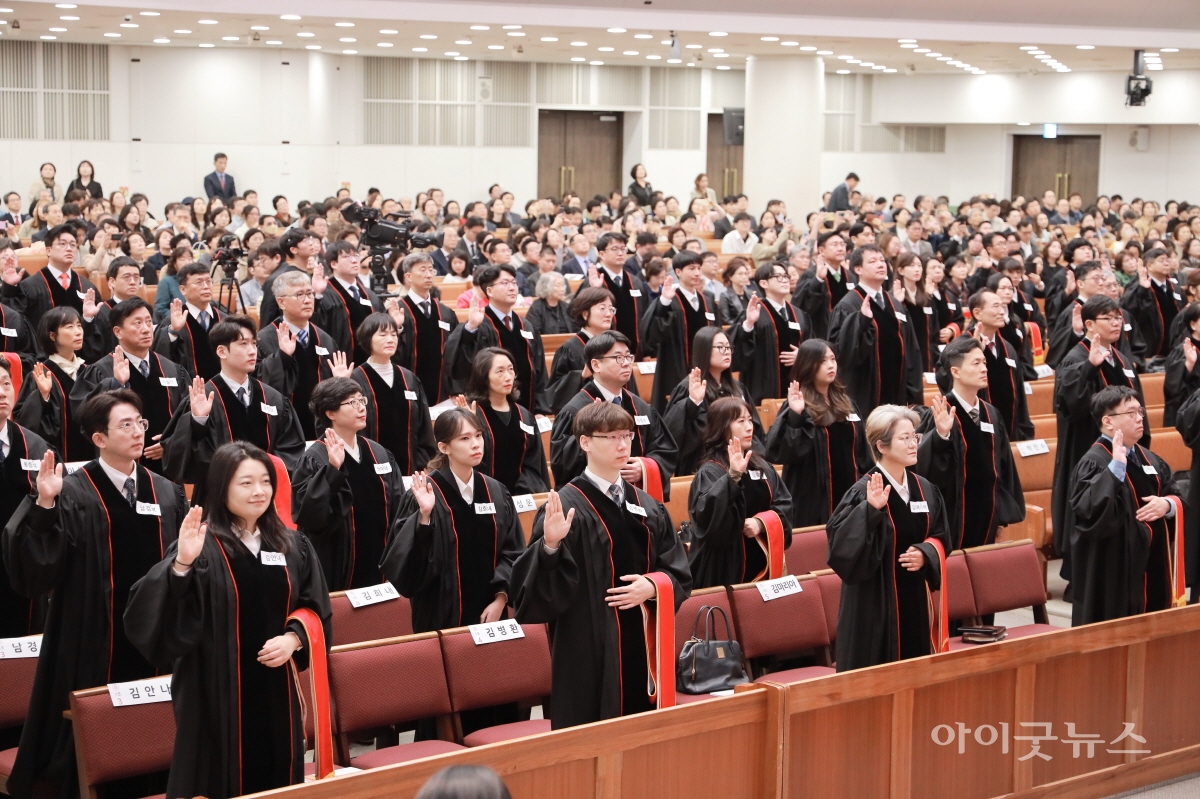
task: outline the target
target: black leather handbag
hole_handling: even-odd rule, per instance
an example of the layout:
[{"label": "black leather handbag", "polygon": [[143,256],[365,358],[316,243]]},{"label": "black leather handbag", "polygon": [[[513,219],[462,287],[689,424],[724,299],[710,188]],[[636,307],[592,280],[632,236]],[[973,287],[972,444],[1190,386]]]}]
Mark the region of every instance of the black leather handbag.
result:
[{"label": "black leather handbag", "polygon": [[[692,637],[684,643],[676,665],[676,691],[689,694],[706,694],[718,691],[732,691],[736,685],[749,682],[743,666],[742,654],[738,642],[733,640],[729,620],[723,608],[705,605],[698,610],[694,625]],[[726,626],[726,638],[714,640],[714,613],[719,613]],[[704,639],[697,637],[702,615],[704,619]]]}]

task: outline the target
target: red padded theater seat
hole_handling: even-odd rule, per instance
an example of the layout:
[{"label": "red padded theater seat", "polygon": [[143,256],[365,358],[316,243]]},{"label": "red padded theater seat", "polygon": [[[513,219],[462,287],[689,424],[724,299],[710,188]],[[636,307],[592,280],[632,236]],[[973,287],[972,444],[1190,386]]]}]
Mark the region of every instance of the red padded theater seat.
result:
[{"label": "red padded theater seat", "polygon": [[429,740],[389,747],[364,754],[351,760],[351,766],[362,769],[372,769],[461,750],[463,746],[451,742],[436,740]]},{"label": "red padded theater seat", "polygon": [[475,747],[543,733],[551,732],[551,721],[547,719],[531,719],[529,720],[497,725],[479,730],[465,736],[463,740],[466,747]]}]

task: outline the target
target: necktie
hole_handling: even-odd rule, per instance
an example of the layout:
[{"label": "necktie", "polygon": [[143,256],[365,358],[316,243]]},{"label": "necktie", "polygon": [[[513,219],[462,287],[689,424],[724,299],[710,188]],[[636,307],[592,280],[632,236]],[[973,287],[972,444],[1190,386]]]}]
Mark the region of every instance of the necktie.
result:
[{"label": "necktie", "polygon": [[222,190],[224,190],[225,184],[225,177],[223,173],[218,173],[219,183]]},{"label": "necktie", "polygon": [[423,314],[427,317],[431,317],[431,304],[429,300],[424,300],[419,303],[419,306]]},{"label": "necktie", "polygon": [[297,334],[297,341],[301,347],[306,347],[308,338],[308,330],[300,330]]},{"label": "necktie", "polygon": [[68,273],[64,273],[60,275],[59,281],[63,289],[69,289],[70,285],[70,277]]},{"label": "necktie", "polygon": [[616,275],[611,278],[616,288],[622,288],[622,275]]},{"label": "necktie", "polygon": [[977,406],[969,411],[969,415],[972,421],[976,424],[978,424],[980,419],[980,414],[978,406]]},{"label": "necktie", "polygon": [[612,401],[613,403],[614,404],[618,406],[622,405],[621,395],[617,395],[616,397],[615,395]]},{"label": "necktie", "polygon": [[618,484],[615,483],[610,485],[607,494],[615,504],[620,505],[621,499],[621,490]]},{"label": "necktie", "polygon": [[209,311],[201,311],[198,317],[198,320],[201,326],[207,331],[209,327]]},{"label": "necktie", "polygon": [[132,477],[128,477],[124,482],[124,495],[131,507],[135,505],[136,501],[135,482]]},{"label": "necktie", "polygon": [[242,403],[244,407],[248,407],[249,403],[249,398],[246,389],[243,387],[239,387],[236,393],[238,400]]},{"label": "necktie", "polygon": [[504,320],[506,328],[510,331],[513,330],[513,325],[512,316],[510,313]]},{"label": "necktie", "polygon": [[874,301],[877,306],[881,309],[885,309],[885,304],[882,291],[875,293]]},{"label": "necktie", "polygon": [[6,459],[9,452],[9,447],[8,442],[0,441],[0,462]]},{"label": "necktie", "polygon": [[360,296],[357,284],[352,284],[349,289],[349,293],[356,303],[360,301]]},{"label": "necktie", "polygon": [[138,370],[144,378],[148,378],[150,373],[150,369],[149,365],[148,360],[142,360],[138,367]]}]

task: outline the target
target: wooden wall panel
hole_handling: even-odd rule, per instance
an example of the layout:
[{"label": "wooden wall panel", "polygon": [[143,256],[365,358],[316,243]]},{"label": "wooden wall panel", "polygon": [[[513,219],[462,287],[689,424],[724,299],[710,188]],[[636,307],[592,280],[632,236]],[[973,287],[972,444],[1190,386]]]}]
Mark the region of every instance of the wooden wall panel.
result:
[{"label": "wooden wall panel", "polygon": [[[1003,722],[1009,725],[1010,735],[1015,727],[1014,708],[1016,669],[973,676],[951,682],[928,686],[915,691],[912,731],[911,797],[952,796],[961,799],[995,796],[1012,791],[1012,766],[1013,752],[1011,736],[1007,755],[1003,753]],[[930,733],[939,725],[947,725],[955,731],[955,741],[947,746],[935,743]],[[946,741],[949,736],[945,728],[939,731],[940,741]],[[965,735],[960,748],[959,722]],[[984,729],[976,735],[983,725],[990,725],[995,732]],[[993,744],[984,745],[977,740],[994,740]]]},{"label": "wooden wall panel", "polygon": [[[1032,757],[1035,786],[1124,763],[1123,756],[1106,754],[1107,743],[1122,731],[1125,712],[1127,647],[1116,647],[1051,659],[1037,666],[1034,718],[1021,721],[1053,724],[1049,733],[1061,739],[1043,742],[1039,750],[1052,758],[1049,762],[1038,756]],[[1095,757],[1087,758],[1088,746],[1080,746],[1080,758],[1073,757],[1074,747],[1063,742],[1068,735],[1067,722],[1073,723],[1076,735],[1099,734],[1104,742],[1095,747]],[[1013,735],[1044,734],[1045,727],[1024,727]],[[1018,757],[1031,752],[1031,742],[1019,741],[1015,744]]]},{"label": "wooden wall panel", "polygon": [[504,781],[514,799],[539,799],[552,796],[564,799],[596,799],[596,760],[579,760],[506,775]]},{"label": "wooden wall panel", "polygon": [[[661,799],[665,797],[720,797],[724,799],[758,799],[764,795],[764,772],[760,765],[765,743],[765,724],[732,727],[638,748],[624,753],[621,774],[621,799]],[[697,751],[710,753],[704,758],[696,758]]]},{"label": "wooden wall panel", "polygon": [[1145,747],[1131,746],[1124,748],[1149,748],[1154,754],[1200,744],[1200,681],[1196,677],[1195,657],[1200,650],[1200,630],[1151,641],[1146,644],[1145,682],[1143,708],[1143,721],[1135,731],[1147,740]]},{"label": "wooden wall panel", "polygon": [[891,720],[892,697],[888,695],[821,708],[791,716],[786,755],[788,759],[786,795],[792,798],[829,799],[833,797],[881,797],[889,795]]}]

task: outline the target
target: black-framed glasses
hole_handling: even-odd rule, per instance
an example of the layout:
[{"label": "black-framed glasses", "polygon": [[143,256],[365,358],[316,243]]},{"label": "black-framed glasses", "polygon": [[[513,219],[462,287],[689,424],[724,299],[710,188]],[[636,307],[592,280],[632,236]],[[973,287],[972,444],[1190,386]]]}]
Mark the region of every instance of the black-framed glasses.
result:
[{"label": "black-framed glasses", "polygon": [[731,345],[727,344],[716,344],[712,346],[712,350],[719,353],[728,353],[732,351]]},{"label": "black-framed glasses", "polygon": [[1108,413],[1107,416],[1112,417],[1128,415],[1137,415],[1143,418],[1147,417],[1147,408],[1140,406],[1136,409],[1122,412]]},{"label": "black-framed glasses", "polygon": [[617,355],[603,356],[596,359],[601,360],[614,360],[619,365],[623,365],[632,364],[634,361],[634,356],[631,354],[619,354]]}]

